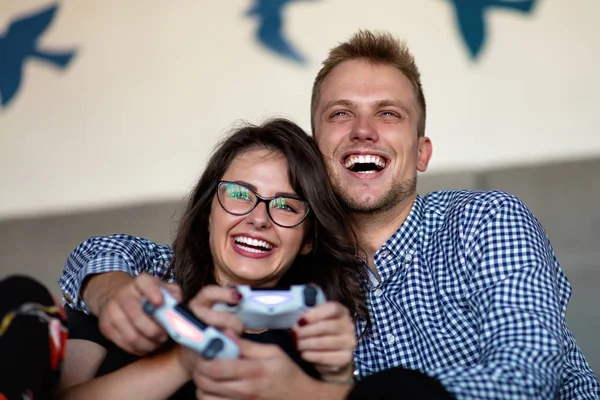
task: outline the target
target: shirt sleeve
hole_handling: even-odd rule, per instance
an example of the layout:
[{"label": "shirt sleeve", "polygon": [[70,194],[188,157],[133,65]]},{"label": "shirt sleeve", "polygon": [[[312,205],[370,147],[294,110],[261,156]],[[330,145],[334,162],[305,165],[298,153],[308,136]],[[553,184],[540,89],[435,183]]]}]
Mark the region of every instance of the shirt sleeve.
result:
[{"label": "shirt sleeve", "polygon": [[95,274],[111,272],[124,272],[132,276],[145,272],[158,278],[170,282],[174,281],[174,275],[170,267],[173,256],[173,252],[169,246],[157,244],[147,239],[123,234],[116,234],[111,236],[93,237],[85,241],[75,248],[73,252],[69,255],[60,278],[59,282],[63,295],[63,300],[74,309],[88,313],[90,312],[87,306],[81,297],[81,287],[86,278]]},{"label": "shirt sleeve", "polygon": [[[469,304],[477,319],[481,358],[473,365],[435,370],[430,375],[440,380],[443,385],[459,399],[551,399],[557,395],[565,367],[568,337],[564,337],[566,325],[564,318],[568,296],[564,296],[564,291],[570,291],[570,287],[556,260],[548,239],[542,227],[528,209],[516,197],[506,197],[492,205],[475,227],[465,230],[464,245],[465,257],[471,272],[469,282]],[[597,383],[591,370],[585,361],[575,357],[570,363],[580,372],[588,376],[586,393],[578,399],[597,398]]]}]

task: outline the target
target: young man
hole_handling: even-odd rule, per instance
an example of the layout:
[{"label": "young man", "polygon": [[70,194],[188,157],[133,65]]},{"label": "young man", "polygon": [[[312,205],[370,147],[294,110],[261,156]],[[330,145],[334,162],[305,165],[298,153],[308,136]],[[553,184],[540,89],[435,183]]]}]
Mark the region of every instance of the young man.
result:
[{"label": "young man", "polygon": [[[425,172],[432,153],[432,143],[425,135],[426,107],[417,66],[405,45],[389,35],[360,32],[331,51],[314,83],[311,107],[312,132],[328,164],[330,176],[337,193],[352,212],[359,241],[372,272],[367,300],[374,328],[360,340],[354,357],[357,377],[375,377],[395,366],[418,370],[438,380],[454,397],[474,399],[526,398],[598,399],[599,384],[566,325],[565,314],[571,288],[559,265],[544,230],[527,208],[516,197],[498,191],[442,191],[422,197],[416,194],[417,171]],[[126,247],[124,237],[93,238],[75,250],[66,265],[61,284],[68,301],[85,309],[81,294],[93,313],[99,316],[103,332],[124,349],[134,352],[149,352],[161,339],[162,332],[142,315],[139,305],[139,294],[127,273],[136,274],[136,250]],[[314,381],[298,372],[275,347],[243,343],[243,359],[199,363],[195,383],[203,394],[235,399],[254,398],[345,398],[349,388]],[[143,257],[154,257],[152,274],[163,278],[171,256],[167,248],[155,247]],[[357,329],[362,330],[365,321],[358,321]]]}]

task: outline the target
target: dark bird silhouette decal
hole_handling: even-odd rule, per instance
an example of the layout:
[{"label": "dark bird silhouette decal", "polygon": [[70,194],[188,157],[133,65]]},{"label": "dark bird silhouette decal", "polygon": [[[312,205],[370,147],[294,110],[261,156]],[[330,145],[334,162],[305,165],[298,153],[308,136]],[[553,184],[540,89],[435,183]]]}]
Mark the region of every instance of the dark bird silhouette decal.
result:
[{"label": "dark bird silhouette decal", "polygon": [[15,20],[11,22],[4,36],[0,36],[0,104],[5,107],[13,100],[21,85],[23,68],[27,59],[34,58],[62,69],[67,67],[75,53],[74,51],[64,52],[55,52],[42,48],[38,44],[38,40],[51,24],[58,7],[55,3],[39,12]]},{"label": "dark bird silhouette decal", "polygon": [[284,9],[288,3],[308,0],[253,0],[254,4],[246,13],[247,16],[256,17],[258,20],[258,28],[256,32],[256,38],[264,47],[280,56],[287,58],[301,64],[305,63],[306,59],[302,55],[289,41],[285,36],[284,29]]},{"label": "dark bird silhouette decal", "polygon": [[523,13],[528,14],[532,12],[535,0],[450,0],[454,6],[458,27],[472,59],[476,59],[485,45],[486,37],[486,12],[492,8],[501,8]]}]

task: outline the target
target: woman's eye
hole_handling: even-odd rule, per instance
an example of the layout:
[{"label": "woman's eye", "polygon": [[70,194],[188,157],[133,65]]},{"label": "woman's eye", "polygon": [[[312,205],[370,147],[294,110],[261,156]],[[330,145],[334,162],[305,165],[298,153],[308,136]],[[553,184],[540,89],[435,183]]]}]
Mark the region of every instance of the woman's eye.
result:
[{"label": "woman's eye", "polygon": [[271,207],[286,211],[295,212],[295,209],[283,198],[276,198],[278,199],[273,199],[271,202]]},{"label": "woman's eye", "polygon": [[246,188],[238,185],[227,185],[227,194],[229,198],[234,199],[241,199],[248,200],[250,197],[249,189]]}]

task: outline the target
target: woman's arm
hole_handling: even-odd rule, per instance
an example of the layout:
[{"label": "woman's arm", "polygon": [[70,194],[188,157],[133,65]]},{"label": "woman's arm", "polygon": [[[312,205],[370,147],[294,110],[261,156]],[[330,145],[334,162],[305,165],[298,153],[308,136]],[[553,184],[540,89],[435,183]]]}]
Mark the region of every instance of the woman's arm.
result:
[{"label": "woman's arm", "polygon": [[66,348],[65,357],[62,369],[60,385],[60,389],[71,387],[93,379],[98,369],[106,356],[106,349],[102,346],[89,340],[77,339],[68,339]]},{"label": "woman's arm", "polygon": [[[192,378],[183,363],[180,346],[176,346],[155,356],[146,357],[114,372],[98,378],[66,388],[62,385],[58,398],[66,400],[83,399],[87,400],[100,399],[110,399],[114,400],[121,399],[133,400],[138,399],[150,400],[155,399],[165,399],[173,394]],[[61,382],[68,383],[70,379],[67,375]],[[72,370],[75,365],[67,366],[66,371]]]}]

